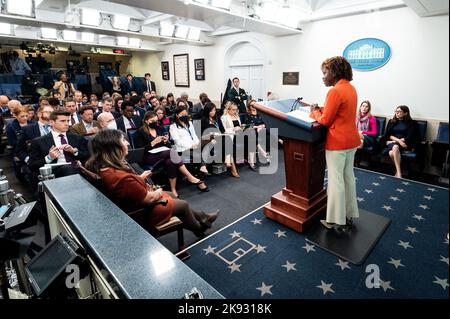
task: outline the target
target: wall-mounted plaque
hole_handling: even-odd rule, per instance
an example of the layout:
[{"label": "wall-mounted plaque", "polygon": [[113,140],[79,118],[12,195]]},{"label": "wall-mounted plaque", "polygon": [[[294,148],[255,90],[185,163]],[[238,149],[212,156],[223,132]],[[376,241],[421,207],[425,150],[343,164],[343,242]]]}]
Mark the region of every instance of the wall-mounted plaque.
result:
[{"label": "wall-mounted plaque", "polygon": [[174,68],[175,86],[178,87],[188,87],[190,86],[189,77],[189,58],[188,54],[178,54],[180,55],[175,55],[173,56],[174,64]]},{"label": "wall-mounted plaque", "polygon": [[164,80],[170,80],[169,66],[169,62],[167,61],[163,61],[162,63],[161,61],[162,78]]},{"label": "wall-mounted plaque", "polygon": [[195,74],[195,79],[198,80],[205,80],[205,72],[204,59],[196,59],[194,60]]},{"label": "wall-mounted plaque", "polygon": [[284,85],[299,85],[299,72],[283,72],[283,76],[282,83]]}]

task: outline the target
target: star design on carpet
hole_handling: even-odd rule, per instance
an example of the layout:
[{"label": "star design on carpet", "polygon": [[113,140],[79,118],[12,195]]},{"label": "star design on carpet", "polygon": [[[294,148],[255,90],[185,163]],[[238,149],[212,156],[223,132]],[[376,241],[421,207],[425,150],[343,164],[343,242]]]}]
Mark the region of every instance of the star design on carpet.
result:
[{"label": "star design on carpet", "polygon": [[439,260],[447,264],[448,266],[449,264],[449,258],[447,257],[439,256],[442,258]]},{"label": "star design on carpet", "polygon": [[383,281],[382,279],[378,280],[380,281],[380,285],[381,287],[384,291],[385,292],[390,289],[392,290],[396,290],[391,286],[391,282],[389,281]]},{"label": "star design on carpet", "polygon": [[426,205],[422,205],[422,204],[417,207],[419,207],[425,210],[428,210],[430,208]]},{"label": "star design on carpet", "polygon": [[393,210],[391,206],[384,205],[383,204],[382,209],[385,209],[387,211]]},{"label": "star design on carpet", "polygon": [[337,263],[334,264],[338,266],[341,268],[341,271],[345,270],[347,267],[347,269],[351,269],[349,265],[349,262],[344,261],[340,259],[339,259]]},{"label": "star design on carpet", "polygon": [[404,189],[397,188],[396,191],[402,193],[406,192],[405,191]]},{"label": "star design on carpet", "polygon": [[315,286],[318,288],[322,289],[324,295],[328,292],[335,293],[335,291],[330,287],[334,284],[330,283],[328,284],[321,280],[321,285]]},{"label": "star design on carpet", "polygon": [[428,188],[426,189],[432,192],[436,192],[438,191],[434,188]]},{"label": "star design on carpet", "polygon": [[419,231],[416,231],[418,230],[414,227],[407,226],[406,231],[408,231],[412,233],[412,234],[419,233]]},{"label": "star design on carpet", "polygon": [[272,295],[271,288],[272,290],[273,285],[266,285],[263,281],[261,287],[257,287],[256,289],[260,291],[261,291],[261,297],[265,295],[265,294],[269,294]]},{"label": "star design on carpet", "polygon": [[410,245],[409,242],[404,242],[401,240],[400,239],[398,245],[403,247],[405,249],[412,248],[414,247]]},{"label": "star design on carpet", "polygon": [[383,176],[379,176],[378,178],[382,180],[385,180],[387,178]]},{"label": "star design on carpet", "polygon": [[297,269],[295,267],[296,263],[291,263],[288,261],[285,262],[287,263],[281,266],[285,268],[286,268],[287,272],[291,271],[289,270],[297,271]]},{"label": "star design on carpet", "polygon": [[217,248],[215,247],[213,247],[209,245],[206,249],[203,249],[204,252],[205,250],[205,255],[208,255],[210,253],[215,253],[215,251],[213,251]]},{"label": "star design on carpet", "polygon": [[278,230],[278,231],[273,234],[275,234],[279,237],[277,238],[283,237],[287,237],[286,234],[286,232],[284,231]]},{"label": "star design on carpet", "polygon": [[406,267],[401,263],[401,259],[396,260],[391,257],[389,261],[387,263],[394,265],[397,270],[400,267]]},{"label": "star design on carpet", "polygon": [[262,224],[262,220],[260,219],[255,218],[255,219],[250,222],[254,224],[254,225],[258,224]]},{"label": "star design on carpet", "polygon": [[305,246],[301,247],[304,248],[307,252],[308,254],[310,251],[314,251],[315,253],[315,247],[314,245],[310,245],[307,243],[306,242]]},{"label": "star design on carpet", "polygon": [[235,271],[241,272],[240,270],[240,266],[242,265],[233,263],[232,265],[228,266],[228,268],[232,271],[229,273],[233,273]]},{"label": "star design on carpet", "polygon": [[369,189],[366,189],[363,191],[369,194],[374,192],[373,191]]},{"label": "star design on carpet", "polygon": [[381,185],[380,184],[376,182],[373,182],[372,185],[377,186]]},{"label": "star design on carpet", "polygon": [[266,253],[265,248],[267,248],[267,246],[262,246],[258,244],[254,249],[256,250],[258,254],[261,252],[262,252]]},{"label": "star design on carpet", "polygon": [[445,291],[448,286],[449,288],[448,279],[440,279],[439,277],[435,276],[435,278],[436,280],[432,282],[439,285],[441,285],[441,286]]},{"label": "star design on carpet", "polygon": [[420,221],[425,220],[422,215],[418,215],[414,214],[413,217],[414,218]]},{"label": "star design on carpet", "polygon": [[365,200],[365,199],[361,197],[357,197],[357,201],[360,202],[366,201]]},{"label": "star design on carpet", "polygon": [[400,199],[399,198],[394,196],[390,196],[390,199],[394,201],[400,201]]},{"label": "star design on carpet", "polygon": [[424,195],[423,198],[428,200],[432,200],[435,199],[431,196]]},{"label": "star design on carpet", "polygon": [[410,185],[410,183],[408,182],[402,182],[402,184],[408,186],[406,185]]},{"label": "star design on carpet", "polygon": [[234,233],[228,234],[233,237],[231,238],[240,237],[241,233],[234,231],[232,232]]}]

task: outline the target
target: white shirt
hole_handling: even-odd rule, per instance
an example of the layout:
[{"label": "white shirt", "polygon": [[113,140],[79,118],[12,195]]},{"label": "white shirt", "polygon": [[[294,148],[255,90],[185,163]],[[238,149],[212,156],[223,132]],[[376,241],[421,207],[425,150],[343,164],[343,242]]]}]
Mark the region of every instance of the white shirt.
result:
[{"label": "white shirt", "polygon": [[[131,124],[131,120],[130,120],[124,116],[123,115],[125,129],[127,130],[133,128]],[[136,123],[134,123],[134,121],[133,122],[135,125],[135,129],[136,127]]]},{"label": "white shirt", "polygon": [[86,129],[86,131],[89,131],[92,127],[93,129],[93,124],[91,123],[86,123],[83,119],[82,122],[84,126]]},{"label": "white shirt", "polygon": [[[38,123],[40,132],[40,136],[43,136],[51,132],[51,126],[48,124],[41,123],[39,120]],[[47,132],[45,129],[45,125],[49,125],[48,126]]]},{"label": "white shirt", "polygon": [[175,144],[175,148],[177,152],[182,152],[186,150],[191,149],[195,144],[199,144],[199,140],[195,132],[194,126],[192,122],[190,122],[189,129],[185,127],[180,127],[173,123],[170,127],[170,135],[173,140]]},{"label": "white shirt", "polygon": [[74,119],[74,123],[73,125],[78,124],[79,122],[78,115],[77,117],[76,112],[75,112],[71,114],[70,117],[69,121],[69,125],[72,126],[72,118]]},{"label": "white shirt", "polygon": [[[52,134],[54,142],[56,147],[60,147],[62,145],[61,142],[61,137],[58,135],[63,134],[65,139],[69,144],[68,139],[66,133],[62,133],[56,132],[52,130]],[[62,164],[67,163],[63,152],[61,151],[59,156],[57,160],[57,164],[62,163]],[[46,157],[45,161],[48,163],[50,163],[53,161],[49,161],[47,157]]]}]

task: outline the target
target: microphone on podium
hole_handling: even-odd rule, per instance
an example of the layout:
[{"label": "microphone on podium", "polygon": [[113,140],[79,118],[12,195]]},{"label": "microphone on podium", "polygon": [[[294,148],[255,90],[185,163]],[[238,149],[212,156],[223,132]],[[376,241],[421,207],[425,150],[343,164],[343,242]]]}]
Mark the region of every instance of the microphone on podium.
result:
[{"label": "microphone on podium", "polygon": [[298,97],[296,101],[301,101],[303,98],[304,97]]}]

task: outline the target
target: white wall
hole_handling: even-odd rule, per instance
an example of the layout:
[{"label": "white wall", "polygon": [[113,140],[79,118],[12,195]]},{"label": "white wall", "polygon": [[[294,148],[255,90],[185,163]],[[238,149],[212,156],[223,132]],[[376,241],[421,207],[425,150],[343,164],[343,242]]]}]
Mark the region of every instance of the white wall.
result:
[{"label": "white wall", "polygon": [[[311,23],[304,26],[305,34],[279,38],[253,33],[246,33],[217,38],[215,46],[205,47],[197,47],[182,45],[169,45],[162,54],[134,53],[129,70],[139,76],[149,71],[156,82],[159,94],[173,92],[176,96],[185,90],[195,100],[201,92],[207,92],[212,100],[218,101],[226,86],[227,77],[225,61],[227,51],[235,44],[243,41],[252,43],[264,52],[265,91],[272,91],[279,99],[303,96],[305,101],[323,103],[328,89],[323,86],[320,69],[321,62],[328,57],[342,54],[347,44],[361,38],[372,37],[384,40],[391,46],[392,54],[391,60],[382,68],[369,72],[354,71],[354,84],[358,90],[360,101],[367,99],[372,102],[374,113],[391,117],[396,106],[402,104],[410,106],[413,117],[441,121],[448,121],[449,115],[449,30],[449,15],[442,16],[422,18],[408,8],[396,9]],[[189,53],[190,73],[190,88],[175,88],[173,76],[173,54]],[[282,86],[282,72],[300,71],[300,86]],[[195,81],[193,60],[197,58],[204,58],[206,81]],[[170,81],[162,81],[160,61],[170,61]]]}]

